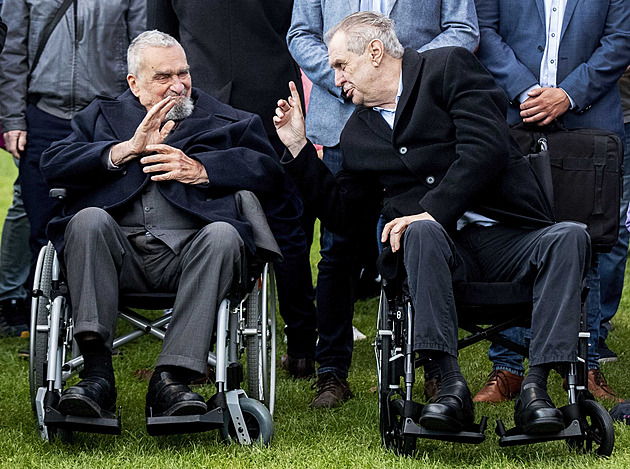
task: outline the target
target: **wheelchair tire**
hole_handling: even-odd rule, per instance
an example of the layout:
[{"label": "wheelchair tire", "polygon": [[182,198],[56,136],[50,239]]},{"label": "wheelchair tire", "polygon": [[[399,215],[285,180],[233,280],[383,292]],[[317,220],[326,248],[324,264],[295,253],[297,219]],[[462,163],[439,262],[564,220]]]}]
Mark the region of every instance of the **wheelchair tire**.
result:
[{"label": "wheelchair tire", "polygon": [[39,273],[39,278],[35,278],[33,286],[33,291],[39,294],[31,299],[35,304],[35,315],[31,314],[31,324],[29,348],[29,379],[31,403],[33,411],[35,412],[35,401],[38,388],[44,385],[46,373],[44,367],[47,360],[48,344],[48,334],[45,332],[37,332],[37,326],[47,325],[49,310],[51,302],[52,278],[52,272],[55,250],[50,241],[45,248],[45,253],[41,265],[41,269]]},{"label": "wheelchair tire", "polygon": [[[243,397],[239,401],[243,416],[252,444],[261,444],[267,446],[270,444],[273,436],[274,429],[272,416],[266,406],[257,400]],[[236,434],[236,430],[228,410],[225,414],[225,421],[221,431],[221,436],[223,440],[229,443],[238,443],[239,441]]]},{"label": "wheelchair tire", "polygon": [[[397,455],[404,456],[408,456],[413,454],[416,448],[416,438],[412,436],[406,436],[402,434],[403,426],[403,415],[404,401],[401,399],[395,399],[386,403],[382,412],[389,412],[381,429],[383,439],[383,443],[386,449],[391,450]],[[384,429],[388,433],[382,433]]]},{"label": "wheelchair tire", "polygon": [[603,406],[594,400],[584,398],[579,401],[581,420],[581,424],[583,435],[582,437],[568,439],[567,443],[572,449],[586,453],[595,452],[600,456],[608,457],[612,453],[614,445],[614,428],[612,419],[609,414]]},{"label": "wheelchair tire", "polygon": [[[275,285],[272,267],[266,266],[260,280],[256,283],[248,298],[247,305],[247,317],[246,328],[255,329],[259,332],[254,336],[248,336],[246,340],[247,358],[248,396],[265,404],[272,415],[275,407],[275,364],[276,314]],[[266,308],[262,306],[266,300]]]}]

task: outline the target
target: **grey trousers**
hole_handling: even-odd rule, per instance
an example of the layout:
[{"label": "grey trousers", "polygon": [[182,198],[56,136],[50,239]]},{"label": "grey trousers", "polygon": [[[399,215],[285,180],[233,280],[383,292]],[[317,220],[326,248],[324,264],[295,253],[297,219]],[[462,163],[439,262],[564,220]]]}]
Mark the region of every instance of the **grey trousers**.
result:
[{"label": "grey trousers", "polygon": [[530,350],[530,366],[547,363],[575,361],[576,357],[581,306],[580,295],[589,260],[590,240],[585,230],[579,225],[572,223],[560,223],[534,231],[496,225],[489,227],[470,225],[459,231],[453,241],[438,222],[421,221],[410,224],[404,238],[404,262],[408,277],[408,283],[415,311],[414,348],[419,351],[428,350],[441,351],[457,357],[458,323],[453,290],[453,280],[533,283],[533,308]]},{"label": "grey trousers", "polygon": [[[12,204],[9,208],[3,225],[0,249],[0,301],[11,299],[26,299],[27,292],[24,286],[29,274],[31,259],[31,253],[28,240],[30,229],[30,225],[24,207],[21,195],[21,187],[18,179],[14,185],[14,195]],[[14,159],[17,165],[19,161]]]},{"label": "grey trousers", "polygon": [[76,334],[90,332],[98,334],[111,349],[116,327],[119,292],[139,292],[164,291],[177,293],[172,316],[157,365],[168,365],[181,367],[204,374],[218,305],[229,292],[234,279],[240,275],[243,242],[235,228],[224,222],[211,223],[199,230],[178,255],[157,239],[142,233],[135,237],[128,237],[107,212],[97,208],[87,208],[75,215],[66,229],[64,255]]}]

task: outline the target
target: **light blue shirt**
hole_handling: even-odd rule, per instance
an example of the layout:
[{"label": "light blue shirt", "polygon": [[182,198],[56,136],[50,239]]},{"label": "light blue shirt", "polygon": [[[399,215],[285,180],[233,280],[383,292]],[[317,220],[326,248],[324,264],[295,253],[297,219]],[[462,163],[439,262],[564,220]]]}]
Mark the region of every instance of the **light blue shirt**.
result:
[{"label": "light blue shirt", "polygon": [[360,11],[373,11],[378,12],[382,14],[387,15],[387,0],[361,0],[360,3],[360,8],[359,6]]}]

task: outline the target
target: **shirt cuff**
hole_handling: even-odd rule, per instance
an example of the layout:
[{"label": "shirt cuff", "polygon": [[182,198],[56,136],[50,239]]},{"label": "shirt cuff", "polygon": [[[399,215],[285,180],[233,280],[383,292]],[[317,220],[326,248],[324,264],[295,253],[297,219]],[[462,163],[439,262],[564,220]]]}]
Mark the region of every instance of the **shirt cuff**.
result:
[{"label": "shirt cuff", "polygon": [[527,89],[521,93],[518,97],[519,101],[521,104],[525,101],[531,97],[528,94],[530,90],[541,88],[539,84],[537,84]]}]

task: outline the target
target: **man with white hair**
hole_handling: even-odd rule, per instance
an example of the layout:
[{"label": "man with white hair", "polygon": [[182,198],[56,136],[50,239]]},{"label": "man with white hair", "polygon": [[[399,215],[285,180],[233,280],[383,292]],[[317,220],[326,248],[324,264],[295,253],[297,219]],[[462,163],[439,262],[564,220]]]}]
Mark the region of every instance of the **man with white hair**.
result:
[{"label": "man with white hair", "polygon": [[157,31],[146,31],[133,41],[128,50],[128,91],[115,99],[97,99],[73,120],[73,133],[66,139],[53,145],[42,157],[42,171],[50,186],[67,188],[68,198],[63,212],[48,225],[48,234],[65,263],[72,303],[75,337],[86,363],[79,383],[65,390],[57,407],[62,414],[89,417],[111,417],[117,399],[110,351],[115,331],[119,292],[176,291],[173,314],[147,395],[147,408],[152,408],[153,416],[170,416],[206,413],[206,402],[186,385],[205,372],[217,307],[229,292],[234,279],[239,279],[242,258],[256,252],[252,225],[239,213],[233,193],[246,189],[271,200],[283,184],[283,172],[268,141],[259,117],[233,108],[192,87],[188,64],[183,48],[173,37]]}]

